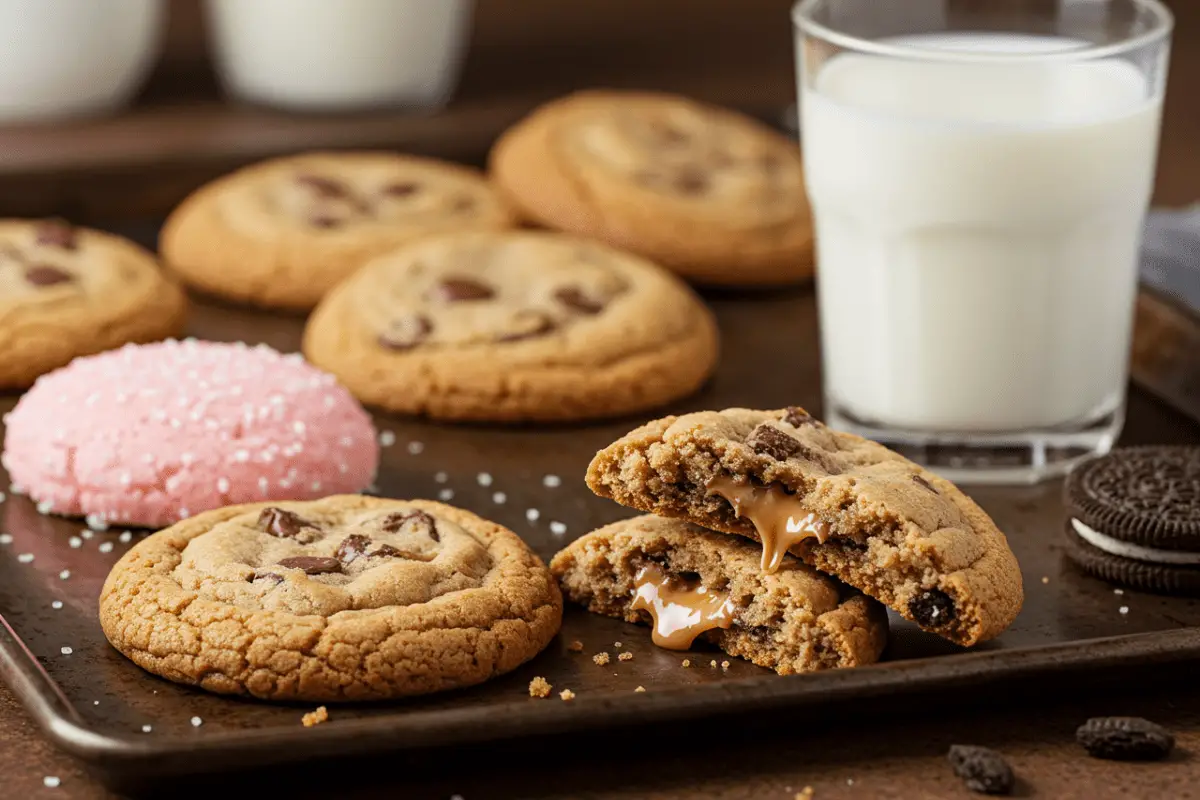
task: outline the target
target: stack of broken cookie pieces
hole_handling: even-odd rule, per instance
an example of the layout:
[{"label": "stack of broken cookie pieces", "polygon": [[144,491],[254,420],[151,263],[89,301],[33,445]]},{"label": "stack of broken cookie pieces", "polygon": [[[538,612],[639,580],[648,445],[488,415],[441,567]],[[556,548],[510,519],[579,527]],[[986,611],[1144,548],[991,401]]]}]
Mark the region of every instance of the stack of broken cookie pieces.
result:
[{"label": "stack of broken cookie pieces", "polygon": [[645,424],[598,453],[588,469],[587,484],[597,494],[649,514],[608,525],[571,543],[550,564],[567,598],[597,613],[652,625],[656,645],[686,650],[698,639],[784,675],[879,661],[888,639],[887,607],[929,632],[966,647],[999,635],[1016,618],[1024,599],[1019,565],[1005,538],[985,512],[954,485],[877,443],[829,428],[798,407],[772,411],[731,409],[665,418]]}]

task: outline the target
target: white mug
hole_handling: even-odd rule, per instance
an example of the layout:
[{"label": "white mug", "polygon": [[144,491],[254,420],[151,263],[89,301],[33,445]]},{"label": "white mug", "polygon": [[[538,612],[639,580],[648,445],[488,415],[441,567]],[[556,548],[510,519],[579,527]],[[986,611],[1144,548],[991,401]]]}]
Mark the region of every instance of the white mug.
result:
[{"label": "white mug", "polygon": [[162,0],[107,0],[103,2],[72,0],[0,0],[0,122],[28,122],[109,111],[126,104],[141,86],[159,54],[166,15]]},{"label": "white mug", "polygon": [[345,110],[376,107],[436,108],[446,103],[455,88],[473,6],[468,0],[207,0],[219,76],[228,92],[255,103],[300,110]]}]

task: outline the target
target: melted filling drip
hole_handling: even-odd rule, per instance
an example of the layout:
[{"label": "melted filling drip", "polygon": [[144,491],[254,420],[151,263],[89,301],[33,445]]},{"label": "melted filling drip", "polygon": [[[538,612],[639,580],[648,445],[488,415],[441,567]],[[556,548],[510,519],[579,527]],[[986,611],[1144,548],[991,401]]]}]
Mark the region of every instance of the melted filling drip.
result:
[{"label": "melted filling drip", "polygon": [[648,565],[640,570],[635,579],[633,609],[647,611],[653,619],[652,641],[659,647],[675,650],[688,650],[697,636],[706,631],[717,628],[727,629],[732,625],[734,606],[727,594],[714,591],[696,582],[687,582],[668,575],[658,565]]},{"label": "melted filling drip", "polygon": [[719,476],[710,481],[707,487],[708,491],[723,498],[731,504],[737,517],[747,519],[755,526],[762,545],[762,557],[760,567],[764,573],[775,573],[791,547],[807,539],[814,538],[820,543],[824,543],[832,536],[829,527],[812,513],[806,512],[795,499],[777,486],[763,488],[737,482],[731,478]]}]

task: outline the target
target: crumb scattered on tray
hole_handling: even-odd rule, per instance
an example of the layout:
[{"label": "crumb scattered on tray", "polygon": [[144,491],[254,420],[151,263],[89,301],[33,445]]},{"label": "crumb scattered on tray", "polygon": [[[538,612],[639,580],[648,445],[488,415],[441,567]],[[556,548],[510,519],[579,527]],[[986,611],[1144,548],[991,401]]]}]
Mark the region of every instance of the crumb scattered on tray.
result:
[{"label": "crumb scattered on tray", "polygon": [[606,665],[610,662],[610,656],[608,652],[602,652],[593,656],[594,663],[601,666]]},{"label": "crumb scattered on tray", "polygon": [[582,642],[577,639],[569,644],[567,649],[571,652],[575,653],[579,653],[584,650],[584,646]]},{"label": "crumb scattered on tray", "polygon": [[312,727],[328,721],[329,714],[325,706],[321,706],[314,710],[304,715],[302,719],[302,724],[306,727]]},{"label": "crumb scattered on tray", "polygon": [[530,697],[542,698],[546,698],[551,694],[552,686],[544,677],[538,676],[531,680],[528,689]]},{"label": "crumb scattered on tray", "polygon": [[576,695],[571,689],[565,689],[560,692],[560,698],[564,701],[568,702],[574,700]]},{"label": "crumb scattered on tray", "polygon": [[681,663],[682,667],[686,668],[690,667],[691,663],[689,659],[684,659]]},{"label": "crumb scattered on tray", "polygon": [[1050,580],[1048,576],[1043,576],[1041,580],[1043,584],[1047,584],[1051,581]]},{"label": "crumb scattered on tray", "polygon": [[716,660],[715,659],[710,662],[710,668],[717,668],[718,664]]},{"label": "crumb scattered on tray", "polygon": [[626,651],[621,653],[617,658],[621,661],[629,661],[633,659],[633,653]]},{"label": "crumb scattered on tray", "polygon": [[814,796],[814,789],[810,786],[805,786],[803,790],[795,794],[794,800],[813,800]]},{"label": "crumb scattered on tray", "polygon": [[623,643],[619,641],[614,641],[613,645],[615,649],[619,649],[623,647]]},{"label": "crumb scattered on tray", "polygon": [[644,687],[639,685],[634,689],[635,693],[643,693],[647,690]]},{"label": "crumb scattered on tray", "polygon": [[728,660],[723,660],[720,665],[723,670],[727,670],[730,668],[731,664]]}]

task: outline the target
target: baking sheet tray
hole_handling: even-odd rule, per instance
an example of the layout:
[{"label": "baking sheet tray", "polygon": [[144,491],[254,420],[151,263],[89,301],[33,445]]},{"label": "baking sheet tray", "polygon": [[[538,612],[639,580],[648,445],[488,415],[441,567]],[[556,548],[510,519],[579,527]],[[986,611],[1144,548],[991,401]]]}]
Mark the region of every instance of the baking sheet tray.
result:
[{"label": "baking sheet tray", "polygon": [[[999,639],[967,653],[895,619],[885,663],[866,668],[783,678],[733,658],[729,670],[708,666],[726,659],[716,651],[673,653],[652,647],[648,630],[568,608],[561,634],[537,660],[482,687],[393,704],[331,707],[331,722],[306,730],[299,722],[307,707],[270,705],[209,695],[147,675],[108,646],[95,619],[97,594],[110,567],[129,546],[118,529],[84,535],[80,522],[41,516],[26,498],[9,495],[0,505],[0,529],[13,538],[0,549],[0,672],[52,740],[110,777],[167,775],[495,740],[784,707],[825,706],[926,691],[949,692],[1011,679],[1094,675],[1110,668],[1175,662],[1200,657],[1200,604],[1192,600],[1126,593],[1082,575],[1062,559],[1057,542],[1062,521],[1058,484],[1017,488],[988,487],[972,493],[1007,532],[1024,570],[1026,606],[1014,626]],[[633,512],[591,495],[581,478],[592,453],[641,421],[633,418],[595,425],[516,429],[482,426],[446,426],[380,416],[377,425],[396,434],[396,443],[384,450],[378,491],[387,497],[434,498],[449,488],[455,503],[513,528],[546,559],[574,537]],[[793,404],[819,409],[816,309],[809,290],[785,293],[710,296],[723,332],[724,357],[716,378],[700,393],[669,410],[675,412],[739,405],[770,408]],[[200,300],[189,332],[208,339],[266,343],[287,352],[297,350],[303,319],[266,315]],[[1171,441],[1200,441],[1200,428],[1137,395],[1127,438],[1131,444],[1170,434]],[[529,699],[525,688],[535,675],[576,693],[574,702]],[[590,656],[604,650],[615,656],[608,666],[596,666]],[[617,662],[617,640],[634,660]],[[574,639],[586,644],[582,655],[566,650]],[[562,478],[557,489],[544,485],[547,474]],[[552,533],[551,521],[565,524],[565,533]],[[526,519],[529,508],[539,509],[537,522]],[[16,400],[0,400],[6,412]]]}]

